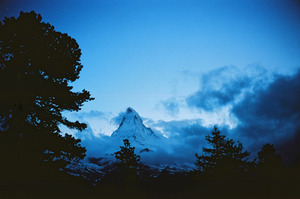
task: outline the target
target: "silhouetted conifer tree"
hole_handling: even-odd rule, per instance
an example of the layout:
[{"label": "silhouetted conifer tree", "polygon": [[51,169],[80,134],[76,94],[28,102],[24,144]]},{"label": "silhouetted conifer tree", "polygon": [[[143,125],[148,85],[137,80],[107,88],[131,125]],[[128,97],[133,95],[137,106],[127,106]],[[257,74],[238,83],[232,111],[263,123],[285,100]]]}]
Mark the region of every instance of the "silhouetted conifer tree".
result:
[{"label": "silhouetted conifer tree", "polygon": [[210,175],[219,176],[225,176],[230,177],[238,175],[243,175],[247,173],[251,164],[248,161],[249,152],[245,151],[241,143],[236,143],[231,139],[226,138],[226,136],[221,134],[222,133],[215,127],[211,134],[206,136],[206,140],[211,146],[211,148],[207,148],[203,147],[203,154],[201,155],[196,154],[196,162],[195,164],[197,167],[196,171],[205,175],[212,176]]},{"label": "silhouetted conifer tree", "polygon": [[135,147],[131,147],[128,139],[124,139],[123,142],[124,142],[124,146],[120,146],[121,150],[117,152],[114,153],[116,158],[116,159],[120,160],[121,164],[126,167],[131,168],[136,168],[138,163],[140,160],[140,156],[134,153]]},{"label": "silhouetted conifer tree", "polygon": [[42,22],[42,17],[33,12],[27,13],[21,12],[19,18],[5,18],[0,24],[0,83],[1,87],[0,112],[1,123],[0,134],[0,165],[4,174],[8,172],[4,169],[27,172],[29,168],[34,168],[46,163],[52,163],[58,167],[63,167],[69,160],[76,160],[84,158],[86,150],[80,146],[80,141],[69,135],[63,135],[58,125],[64,125],[72,129],[82,130],[86,128],[86,124],[78,122],[72,122],[63,116],[62,112],[67,111],[79,111],[84,102],[92,100],[88,91],[74,92],[70,84],[79,78],[79,74],[82,68],[80,61],[81,52],[79,46],[75,40],[66,34],[55,31],[54,27],[48,23]]},{"label": "silhouetted conifer tree", "polygon": [[140,156],[136,155],[134,151],[136,147],[131,147],[128,139],[123,139],[124,146],[120,146],[120,151],[115,152],[115,158],[120,161],[119,165],[106,174],[102,180],[99,185],[100,185],[99,193],[104,194],[105,197],[110,198],[145,198],[144,193],[142,187],[141,179],[138,173],[137,166],[140,160]]},{"label": "silhouetted conifer tree", "polygon": [[276,150],[272,144],[266,143],[268,144],[263,145],[262,149],[258,152],[258,167],[257,165],[258,174],[260,177],[269,178],[276,178],[283,177],[284,175],[284,167],[282,159],[280,155],[276,153]]}]

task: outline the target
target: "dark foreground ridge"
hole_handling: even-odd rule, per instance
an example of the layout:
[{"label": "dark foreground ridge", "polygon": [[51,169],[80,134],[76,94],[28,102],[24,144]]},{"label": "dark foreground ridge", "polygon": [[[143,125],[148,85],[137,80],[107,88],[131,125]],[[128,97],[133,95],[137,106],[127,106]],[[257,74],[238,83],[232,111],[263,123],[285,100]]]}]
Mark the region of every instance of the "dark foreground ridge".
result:
[{"label": "dark foreground ridge", "polygon": [[[1,198],[148,198],[230,198],[296,198],[300,195],[299,188],[300,176],[299,167],[299,163],[286,168],[281,162],[281,158],[271,144],[264,145],[258,155],[258,160],[250,162],[241,162],[243,165],[237,165],[235,161],[225,158],[228,154],[221,155],[216,151],[217,147],[213,148],[210,154],[205,156],[196,156],[196,160],[195,164],[199,167],[193,171],[174,171],[167,167],[162,171],[141,163],[139,157],[135,153],[134,147],[131,147],[129,141],[124,139],[124,145],[115,154],[116,158],[118,162],[108,165],[100,171],[87,171],[87,168],[81,167],[80,172],[70,175],[65,171],[60,171],[47,168],[43,171],[36,170],[31,173],[24,173],[20,176],[1,178]],[[212,138],[218,136],[222,139],[222,134],[216,129],[208,137]],[[202,157],[211,158],[206,164],[200,164]],[[91,162],[98,164],[99,159],[91,159]],[[226,142],[218,146],[224,149]],[[90,181],[93,177],[97,178],[97,181]],[[214,159],[214,155],[219,156],[219,159]],[[210,165],[209,163],[215,162],[214,166]],[[243,166],[245,170],[241,172]],[[91,176],[87,177],[89,172]]]}]

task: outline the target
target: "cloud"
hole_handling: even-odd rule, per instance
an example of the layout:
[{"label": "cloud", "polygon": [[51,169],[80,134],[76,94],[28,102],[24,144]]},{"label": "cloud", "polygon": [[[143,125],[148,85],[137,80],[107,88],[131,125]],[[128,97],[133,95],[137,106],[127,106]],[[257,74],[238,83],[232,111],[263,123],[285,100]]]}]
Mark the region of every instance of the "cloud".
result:
[{"label": "cloud", "polygon": [[171,122],[160,121],[155,124],[155,126],[160,128],[167,134],[169,135],[164,147],[159,150],[149,154],[145,154],[143,158],[144,160],[156,163],[183,163],[193,165],[195,161],[195,153],[201,153],[205,142],[205,136],[209,132],[207,128],[203,127],[199,121],[193,121],[188,120],[184,121],[169,121]]},{"label": "cloud", "polygon": [[96,110],[92,110],[88,112],[68,112],[64,113],[64,117],[65,116],[72,121],[76,121],[77,120],[81,122],[86,123],[92,130],[93,135],[96,136],[105,135],[109,135],[118,127],[113,123],[112,119],[114,115],[110,112],[104,112]]},{"label": "cloud", "polygon": [[300,148],[299,144],[294,141],[299,141],[300,125],[300,69],[297,73],[291,76],[277,75],[274,81],[269,86],[254,93],[249,94],[239,103],[233,107],[232,112],[238,118],[239,123],[235,131],[238,136],[245,140],[252,141],[251,148],[254,150],[259,148],[263,144],[267,142],[273,142],[286,161],[291,162],[300,157]]},{"label": "cloud", "polygon": [[126,111],[122,112],[121,112],[116,116],[111,119],[111,121],[116,125],[120,125],[121,121],[122,123],[123,118],[126,113]]},{"label": "cloud", "polygon": [[[207,147],[207,143],[204,137],[209,134],[213,130],[213,126],[204,127],[201,119],[194,119],[194,120],[164,121],[161,120],[156,122],[149,123],[149,126],[153,129],[158,129],[168,136],[167,142],[165,147],[164,145],[164,151],[159,151],[148,156],[152,157],[156,162],[161,160],[167,162],[183,162],[192,165],[195,161],[195,153],[202,153],[202,147]],[[220,126],[222,132],[226,133],[228,128],[227,126]],[[160,157],[157,159],[155,158]]]},{"label": "cloud", "polygon": [[230,137],[240,141],[244,144],[247,149],[255,154],[266,142],[273,143],[282,155],[286,162],[292,162],[300,158],[300,148],[299,144],[300,136],[300,69],[293,75],[268,74],[267,71],[260,67],[255,67],[248,70],[240,70],[234,67],[223,67],[203,75],[202,74],[200,90],[187,98],[188,105],[201,111],[215,112],[219,109],[227,107],[232,117],[236,118],[237,123],[234,129],[227,129]]},{"label": "cloud", "polygon": [[162,101],[161,100],[161,105],[162,105],[169,115],[173,116],[178,114],[179,112],[179,108],[181,103],[176,99],[174,98],[170,98],[170,99]]},{"label": "cloud", "polygon": [[104,135],[102,134],[97,136],[93,135],[95,134],[90,126],[88,125],[87,129],[82,132],[77,132],[76,135],[77,138],[81,139],[81,145],[87,148],[87,157],[95,157],[102,156],[110,146],[111,145],[110,140],[110,136]]},{"label": "cloud", "polygon": [[250,69],[244,70],[239,69],[233,66],[226,66],[209,72],[201,76],[201,82],[199,91],[193,94],[186,99],[188,106],[197,108],[200,110],[209,111],[213,111],[224,106],[236,103],[245,93],[261,87],[266,84],[268,79],[265,71],[263,68],[256,66],[251,67]]},{"label": "cloud", "polygon": [[88,112],[76,112],[72,114],[80,119],[93,118],[104,118],[108,116],[109,114],[110,113],[106,113],[101,111],[94,110],[92,110]]}]

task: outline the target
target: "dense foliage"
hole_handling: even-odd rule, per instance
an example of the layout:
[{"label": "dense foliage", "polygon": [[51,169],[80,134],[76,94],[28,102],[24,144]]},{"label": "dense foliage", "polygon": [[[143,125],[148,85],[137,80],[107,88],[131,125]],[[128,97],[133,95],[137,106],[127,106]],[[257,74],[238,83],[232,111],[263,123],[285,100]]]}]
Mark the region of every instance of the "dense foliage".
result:
[{"label": "dense foliage", "polygon": [[245,151],[241,143],[236,143],[231,139],[229,139],[218,130],[216,126],[211,134],[206,136],[207,141],[211,146],[211,148],[207,148],[203,147],[203,154],[201,155],[196,154],[197,162],[196,160],[197,172],[202,174],[212,176],[210,175],[219,176],[229,176],[233,177],[234,176],[246,174],[249,170],[251,165],[249,161],[248,163],[249,152]]},{"label": "dense foliage", "polygon": [[124,139],[123,142],[124,142],[124,146],[120,146],[120,151],[115,152],[115,158],[119,160],[120,160],[121,164],[122,165],[129,168],[136,168],[137,165],[140,160],[140,156],[135,154],[134,149],[135,151],[135,147],[131,147],[128,139]]},{"label": "dense foliage", "polygon": [[[15,170],[27,172],[31,169],[34,173],[38,168],[32,169],[42,165],[52,163],[58,168],[64,167],[67,162],[84,158],[86,149],[80,146],[80,141],[69,135],[63,135],[58,125],[64,125],[70,128],[75,129],[82,130],[86,128],[86,124],[78,122],[72,122],[62,115],[64,111],[79,111],[84,102],[92,100],[88,91],[74,92],[70,84],[79,78],[79,74],[82,68],[80,61],[81,52],[79,46],[75,40],[66,34],[55,31],[54,27],[48,23],[42,22],[42,17],[33,11],[29,13],[21,12],[18,18],[13,17],[4,19],[0,24],[0,81],[1,89],[0,93],[1,97],[0,110],[1,125],[0,132],[0,160],[2,171],[7,169],[12,171],[15,175]],[[6,171],[1,174],[11,175],[13,174]]]}]

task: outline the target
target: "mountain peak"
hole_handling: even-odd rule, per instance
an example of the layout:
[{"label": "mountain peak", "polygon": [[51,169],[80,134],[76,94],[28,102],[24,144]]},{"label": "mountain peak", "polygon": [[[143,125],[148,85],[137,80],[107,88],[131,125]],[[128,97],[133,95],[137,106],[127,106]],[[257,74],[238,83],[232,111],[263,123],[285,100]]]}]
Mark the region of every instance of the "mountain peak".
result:
[{"label": "mountain peak", "polygon": [[133,108],[129,107],[127,109],[127,113],[136,112]]},{"label": "mountain peak", "polygon": [[139,114],[132,108],[130,107],[128,107],[126,112],[125,116],[128,115],[132,115],[138,117],[136,118],[140,118]]},{"label": "mountain peak", "polygon": [[113,132],[114,133],[110,136],[113,137],[123,139],[129,139],[131,143],[137,147],[139,147],[137,145],[144,147],[148,145],[151,149],[158,142],[162,139],[160,135],[158,135],[144,125],[142,119],[139,115],[133,108],[130,107],[129,106],[123,116],[122,120],[117,130]]},{"label": "mountain peak", "polygon": [[139,115],[133,108],[130,107],[129,106],[123,116],[122,120],[119,126],[120,129],[121,125],[122,127],[124,123],[131,124],[131,126],[134,125],[138,125],[136,124],[143,125],[143,123],[142,119]]}]

